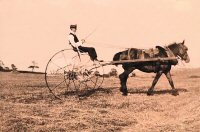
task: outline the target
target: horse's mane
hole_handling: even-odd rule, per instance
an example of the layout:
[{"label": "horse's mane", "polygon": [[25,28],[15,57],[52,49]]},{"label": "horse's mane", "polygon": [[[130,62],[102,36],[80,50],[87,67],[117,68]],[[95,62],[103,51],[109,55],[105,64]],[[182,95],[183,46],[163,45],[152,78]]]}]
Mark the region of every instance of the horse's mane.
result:
[{"label": "horse's mane", "polygon": [[166,45],[169,46],[176,45],[178,43],[174,42],[173,43]]}]

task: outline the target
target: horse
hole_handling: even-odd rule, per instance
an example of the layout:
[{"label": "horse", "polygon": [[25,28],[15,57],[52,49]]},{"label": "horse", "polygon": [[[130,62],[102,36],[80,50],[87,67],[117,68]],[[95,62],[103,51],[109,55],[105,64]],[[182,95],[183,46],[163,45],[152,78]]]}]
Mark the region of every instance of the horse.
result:
[{"label": "horse", "polygon": [[[121,93],[122,91],[122,95],[127,96],[128,92],[127,87],[127,80],[129,76],[129,74],[133,72],[133,70],[137,69],[143,72],[150,73],[156,73],[156,75],[154,79],[150,88],[148,89],[147,94],[148,96],[153,95],[154,88],[159,79],[163,73],[164,73],[170,84],[172,89],[171,91],[173,96],[179,95],[178,90],[175,89],[173,81],[170,72],[172,65],[177,65],[179,60],[176,59],[172,60],[155,61],[151,61],[143,62],[145,61],[132,63],[130,62],[126,63],[122,63],[122,66],[124,70],[124,72],[119,75],[120,83],[121,87],[120,88]],[[184,44],[185,40],[181,41],[183,42],[177,43],[175,42],[164,47],[158,46],[156,46],[158,53],[152,57],[155,58],[164,58],[169,57],[171,56],[176,57],[185,62],[188,63],[190,62],[190,58],[187,52],[188,50],[187,46]],[[116,53],[113,58],[113,61],[127,60],[142,59],[147,59],[152,58],[151,54],[144,53],[144,49],[130,48],[130,49]]]}]

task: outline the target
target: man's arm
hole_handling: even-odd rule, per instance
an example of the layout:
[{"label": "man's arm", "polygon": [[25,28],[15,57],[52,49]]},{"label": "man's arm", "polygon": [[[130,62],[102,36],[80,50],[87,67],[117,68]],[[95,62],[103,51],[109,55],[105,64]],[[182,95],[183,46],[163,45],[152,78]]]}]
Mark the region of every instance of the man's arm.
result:
[{"label": "man's arm", "polygon": [[73,35],[69,35],[69,41],[74,47],[78,47],[78,46],[82,45],[82,42],[77,42],[77,44],[74,40],[74,36]]}]

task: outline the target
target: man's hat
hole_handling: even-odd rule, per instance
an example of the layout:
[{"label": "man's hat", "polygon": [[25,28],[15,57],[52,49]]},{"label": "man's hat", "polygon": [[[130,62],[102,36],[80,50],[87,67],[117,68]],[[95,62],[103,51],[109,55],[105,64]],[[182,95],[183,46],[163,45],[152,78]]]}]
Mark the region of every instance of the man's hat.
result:
[{"label": "man's hat", "polygon": [[77,29],[77,24],[73,25],[70,25],[70,29],[73,28]]}]

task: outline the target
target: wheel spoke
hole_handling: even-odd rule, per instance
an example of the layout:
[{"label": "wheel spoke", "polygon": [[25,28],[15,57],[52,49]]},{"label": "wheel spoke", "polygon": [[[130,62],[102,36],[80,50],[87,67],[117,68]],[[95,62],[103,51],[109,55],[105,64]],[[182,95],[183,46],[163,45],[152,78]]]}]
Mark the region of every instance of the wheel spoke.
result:
[{"label": "wheel spoke", "polygon": [[65,80],[61,82],[53,88],[50,90],[53,90],[59,86],[63,83],[65,82]]},{"label": "wheel spoke", "polygon": [[[58,69],[57,68],[57,72],[61,70],[65,71],[64,70],[64,68],[68,67],[69,66],[71,66],[69,65],[71,64],[67,65]],[[70,68],[68,68],[68,69],[69,69]]]},{"label": "wheel spoke", "polygon": [[51,62],[51,63],[60,68],[61,68],[61,67],[57,65],[57,64],[52,61]]}]

